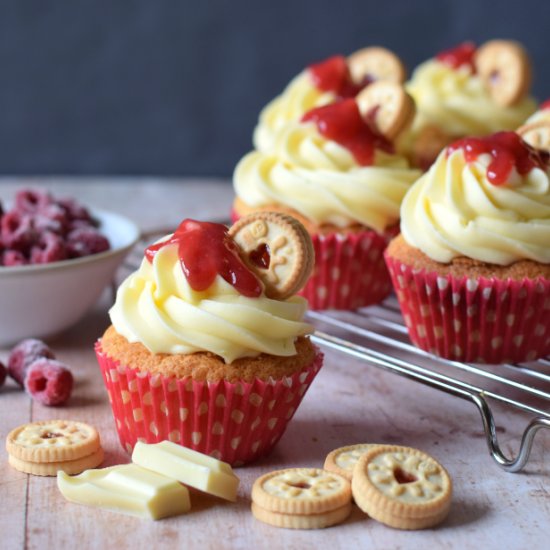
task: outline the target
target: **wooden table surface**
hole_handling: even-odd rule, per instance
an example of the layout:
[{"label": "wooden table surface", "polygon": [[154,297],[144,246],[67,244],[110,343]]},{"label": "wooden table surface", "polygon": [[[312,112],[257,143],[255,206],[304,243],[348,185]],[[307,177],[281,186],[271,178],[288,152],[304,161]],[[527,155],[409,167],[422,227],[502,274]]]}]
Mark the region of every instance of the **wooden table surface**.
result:
[{"label": "wooden table surface", "polygon": [[[374,368],[327,349],[324,366],[272,455],[254,464],[235,470],[241,480],[238,502],[234,504],[199,495],[192,495],[192,511],[186,515],[154,522],[68,503],[59,492],[54,478],[31,477],[9,468],[5,448],[1,448],[0,491],[0,549],[56,549],[65,548],[122,550],[159,547],[215,549],[310,548],[481,548],[547,548],[550,531],[550,434],[543,430],[537,437],[526,472],[514,475],[502,472],[489,457],[478,413],[472,404]],[[363,515],[357,508],[344,524],[316,532],[278,529],[255,521],[250,512],[249,492],[255,477],[273,469],[303,466],[321,467],[326,453],[337,447],[360,442],[388,442],[414,446],[433,454],[447,467],[454,481],[453,507],[447,520],[437,529],[418,532],[404,532],[388,528]],[[8,200],[19,186],[28,185],[50,189],[56,194],[71,195],[94,207],[115,210],[134,219],[143,230],[175,226],[184,216],[202,219],[226,217],[233,197],[230,184],[212,180],[160,180],[153,178],[82,179],[60,178],[4,178],[0,180],[0,198]],[[106,453],[105,466],[128,462],[129,458],[119,445],[106,393],[94,356],[92,345],[108,324],[107,310],[113,298],[107,290],[94,308],[78,324],[49,343],[58,357],[72,367],[77,384],[69,404],[62,408],[48,408],[35,403],[9,379],[0,392],[0,435],[3,439],[12,428],[27,422],[61,417],[86,421],[98,427]],[[522,413],[503,410],[498,415],[500,441],[506,453],[514,453],[527,419]],[[5,361],[8,350],[1,350],[0,359]]]}]

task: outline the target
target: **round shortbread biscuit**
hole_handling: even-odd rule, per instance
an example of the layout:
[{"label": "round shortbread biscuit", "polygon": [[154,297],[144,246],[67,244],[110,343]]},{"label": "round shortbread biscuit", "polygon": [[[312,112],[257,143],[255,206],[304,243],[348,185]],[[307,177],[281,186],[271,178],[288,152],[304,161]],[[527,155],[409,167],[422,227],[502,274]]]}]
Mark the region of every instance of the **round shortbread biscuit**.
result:
[{"label": "round shortbread biscuit", "polygon": [[319,529],[335,525],[342,522],[350,515],[352,508],[351,502],[350,502],[339,508],[318,514],[287,514],[279,513],[263,509],[252,501],[251,509],[255,518],[265,523],[278,527],[294,529]]},{"label": "round shortbread biscuit", "polygon": [[517,103],[527,95],[531,84],[531,64],[526,50],[517,42],[506,40],[492,40],[479,47],[474,58],[474,62],[477,72],[484,82],[495,102],[499,105],[504,107],[511,106]]},{"label": "round shortbread biscuit", "polygon": [[295,514],[304,515],[319,514],[341,508],[351,501],[351,490],[350,483],[344,478],[337,474],[320,469],[312,468],[295,468],[270,472],[255,480],[252,489],[252,501],[265,510],[282,514]]},{"label": "round shortbread biscuit", "polygon": [[523,140],[536,149],[550,151],[550,120],[540,120],[535,122],[524,125],[517,129],[516,132],[521,136]]},{"label": "round shortbread biscuit", "polygon": [[68,420],[49,420],[25,424],[14,429],[9,433],[6,439],[6,448],[8,453],[15,458],[23,461],[39,463],[73,461],[92,454],[100,449],[100,439],[97,430],[93,427],[85,423]]},{"label": "round shortbread biscuit", "polygon": [[260,279],[264,283],[266,297],[277,299],[284,299],[294,294],[304,286],[311,273],[314,263],[314,251],[311,238],[302,224],[290,216],[276,212],[256,212],[238,220],[229,230],[229,234],[242,250],[242,256],[247,265]]},{"label": "round shortbread biscuit", "polygon": [[374,124],[377,130],[388,139],[392,140],[410,125],[415,114],[415,104],[412,98],[400,84],[384,81],[378,81],[364,88],[356,97],[357,104],[363,117]]},{"label": "round shortbread biscuit", "polygon": [[29,474],[41,476],[56,476],[58,471],[63,471],[69,475],[75,475],[92,468],[99,466],[104,461],[104,452],[101,446],[98,450],[87,456],[78,459],[58,462],[48,462],[40,463],[21,460],[10,454],[8,459],[10,465],[19,471]]},{"label": "round shortbread biscuit", "polygon": [[373,444],[364,443],[341,447],[330,452],[326,457],[323,468],[328,471],[336,473],[347,479],[351,482],[354,468],[359,458],[365,454],[369,450],[377,446]]},{"label": "round shortbread biscuit", "polygon": [[361,84],[366,81],[377,81],[381,80],[401,84],[406,80],[406,69],[400,58],[391,51],[382,47],[373,46],[361,49],[348,56],[348,65],[352,78],[356,83]]},{"label": "round shortbread biscuit", "polygon": [[452,481],[445,468],[429,455],[413,448],[387,445],[379,445],[367,452],[358,460],[353,473],[352,490],[355,501],[360,508],[372,518],[396,528],[407,529],[421,529],[433,526],[443,521],[450,508],[452,493]]}]

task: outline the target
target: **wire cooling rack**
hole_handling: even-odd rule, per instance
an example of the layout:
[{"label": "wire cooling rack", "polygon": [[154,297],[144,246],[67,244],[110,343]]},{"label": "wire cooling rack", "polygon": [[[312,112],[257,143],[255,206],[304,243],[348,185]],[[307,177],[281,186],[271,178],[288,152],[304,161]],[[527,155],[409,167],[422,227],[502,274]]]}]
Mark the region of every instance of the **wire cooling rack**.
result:
[{"label": "wire cooling rack", "polygon": [[[317,344],[359,359],[368,365],[393,373],[473,403],[479,411],[489,451],[495,462],[506,472],[519,472],[528,462],[534,439],[540,428],[550,428],[550,357],[529,363],[490,365],[469,364],[438,358],[419,349],[410,342],[396,298],[392,296],[379,305],[352,311],[329,310],[308,312],[307,317],[316,329],[313,339]],[[496,403],[523,412],[529,419],[522,435],[519,449],[515,457],[507,457],[503,452],[498,441],[496,424],[491,406]],[[126,261],[121,275],[126,275],[138,267],[142,259],[145,246],[171,230],[147,231]]]},{"label": "wire cooling rack", "polygon": [[[362,360],[367,364],[399,375],[471,402],[475,404],[480,413],[488,447],[492,457],[501,468],[508,472],[519,472],[528,461],[534,437],[540,428],[550,428],[550,413],[548,405],[550,397],[550,361],[546,359],[524,364],[476,365],[438,358],[419,349],[410,342],[396,298],[391,296],[381,304],[351,312],[334,310],[322,311],[311,311],[307,315],[317,329],[313,338],[316,343]],[[496,424],[491,406],[494,402],[527,413],[530,418],[523,433],[516,457],[508,458],[502,451],[498,441]]]}]

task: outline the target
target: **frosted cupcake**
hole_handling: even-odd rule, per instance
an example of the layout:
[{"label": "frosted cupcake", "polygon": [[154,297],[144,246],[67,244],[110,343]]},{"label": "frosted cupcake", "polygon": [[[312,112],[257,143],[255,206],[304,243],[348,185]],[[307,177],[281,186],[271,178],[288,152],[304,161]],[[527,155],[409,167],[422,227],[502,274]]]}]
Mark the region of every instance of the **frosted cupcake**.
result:
[{"label": "frosted cupcake", "polygon": [[549,154],[534,149],[513,132],[502,132],[483,138],[466,138],[453,143],[442,152],[428,172],[417,181],[406,195],[401,208],[401,235],[391,242],[386,252],[386,259],[411,339],[418,347],[446,358],[468,361],[495,363],[532,360],[550,354],[550,160]]},{"label": "frosted cupcake", "polygon": [[[419,171],[410,168],[406,158],[395,153],[393,143],[375,127],[383,128],[387,135],[397,135],[414,114],[412,101],[397,84],[378,82],[364,89],[356,99],[347,99],[307,112],[298,123],[289,124],[279,132],[271,152],[254,151],[246,155],[237,165],[234,175],[235,200],[233,211],[237,218],[254,211],[272,210],[288,213],[301,221],[312,236],[316,259],[315,271],[302,292],[313,309],[353,309],[381,301],[391,291],[391,283],[381,254],[397,228],[401,200],[412,183],[419,175]],[[385,103],[379,103],[380,95],[386,99]]]},{"label": "frosted cupcake", "polygon": [[307,67],[288,84],[283,93],[275,98],[261,111],[258,123],[255,129],[253,141],[256,149],[266,152],[271,151],[275,143],[277,133],[290,123],[299,121],[304,114],[314,108],[329,104],[341,99],[354,97],[368,84],[378,80],[400,83],[404,82],[406,75],[405,69],[399,58],[389,50],[381,47],[369,47],[357,51],[349,56],[336,55]]},{"label": "frosted cupcake", "polygon": [[[313,327],[303,322],[306,305],[304,298],[289,295],[296,287],[285,287],[284,292],[272,298],[273,280],[262,282],[260,271],[271,263],[269,272],[278,282],[301,285],[300,270],[310,271],[312,261],[296,264],[296,255],[301,249],[312,255],[308,234],[293,221],[275,214],[252,218],[253,228],[273,250],[254,256],[255,249],[247,252],[235,243],[239,235],[230,236],[226,227],[218,224],[185,220],[172,235],[147,249],[140,268],[122,283],[110,313],[112,324],[97,343],[96,352],[110,399],[121,444],[130,452],[137,440],[152,443],[167,439],[234,464],[241,464],[266,454],[278,441],[322,363],[322,354],[308,339]],[[273,230],[288,239],[289,245],[277,248],[270,240]],[[239,228],[246,230],[248,220],[241,220]]]},{"label": "frosted cupcake", "polygon": [[477,48],[471,43],[465,43],[453,49],[442,52],[435,57],[421,64],[414,72],[406,87],[416,103],[417,113],[410,132],[400,144],[400,148],[408,154],[415,164],[425,169],[431,165],[443,147],[452,141],[468,135],[487,135],[502,130],[514,130],[536,110],[536,103],[529,95],[531,80],[531,69],[528,55],[520,44],[512,41],[492,40]]}]

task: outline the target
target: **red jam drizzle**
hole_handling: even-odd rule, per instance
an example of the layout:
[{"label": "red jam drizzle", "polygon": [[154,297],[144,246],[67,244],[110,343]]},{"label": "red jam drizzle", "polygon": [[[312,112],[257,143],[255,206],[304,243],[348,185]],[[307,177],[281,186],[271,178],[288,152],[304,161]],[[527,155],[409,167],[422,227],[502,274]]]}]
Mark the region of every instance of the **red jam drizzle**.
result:
[{"label": "red jam drizzle", "polygon": [[165,246],[172,244],[177,244],[180,262],[183,272],[191,287],[196,291],[204,291],[210,287],[218,274],[241,294],[248,297],[259,297],[262,291],[261,284],[254,274],[248,269],[239,256],[238,247],[228,234],[228,228],[221,224],[186,219],[178,227],[172,236],[166,241],[149,246],[145,252],[146,259],[152,263],[155,253]]},{"label": "red jam drizzle", "polygon": [[447,156],[459,149],[463,150],[467,162],[474,162],[481,154],[490,154],[493,158],[487,169],[487,178],[493,185],[502,185],[506,183],[513,168],[521,175],[525,175],[532,169],[536,167],[545,170],[550,164],[550,153],[535,149],[521,139],[519,135],[514,132],[499,132],[489,136],[476,138],[463,138],[449,145],[446,152]]},{"label": "red jam drizzle", "polygon": [[539,109],[542,110],[550,109],[550,98],[549,98],[541,104]]},{"label": "red jam drizzle", "polygon": [[476,72],[473,60],[476,49],[475,43],[469,42],[465,42],[456,47],[440,52],[436,57],[436,59],[454,69],[457,69],[465,65],[469,66],[473,74]]},{"label": "red jam drizzle", "polygon": [[345,56],[333,56],[319,63],[313,64],[308,67],[313,83],[318,90],[325,92],[333,92],[337,97],[344,98],[355,97],[365,86],[373,81],[367,76],[361,84],[354,83],[350,73]]},{"label": "red jam drizzle", "polygon": [[373,165],[374,160],[375,148],[390,153],[394,153],[393,144],[375,131],[361,115],[355,99],[346,99],[339,102],[311,110],[302,117],[302,122],[315,122],[320,133],[327,138],[336,142],[349,150],[360,165],[365,166]]}]

